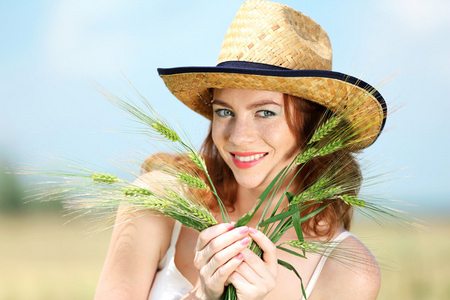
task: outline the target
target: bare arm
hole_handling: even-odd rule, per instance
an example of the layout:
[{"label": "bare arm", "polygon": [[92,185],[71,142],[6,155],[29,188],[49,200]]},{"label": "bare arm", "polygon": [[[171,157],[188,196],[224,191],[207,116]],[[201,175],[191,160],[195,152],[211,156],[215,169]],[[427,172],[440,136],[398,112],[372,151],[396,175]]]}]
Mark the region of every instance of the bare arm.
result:
[{"label": "bare arm", "polygon": [[132,299],[148,299],[149,293],[157,268],[159,262],[164,255],[170,243],[170,238],[174,222],[172,219],[154,213],[144,212],[136,212],[131,214],[127,211],[127,207],[123,206],[119,210],[113,231],[110,244],[95,296],[95,300],[109,299],[107,300]]}]

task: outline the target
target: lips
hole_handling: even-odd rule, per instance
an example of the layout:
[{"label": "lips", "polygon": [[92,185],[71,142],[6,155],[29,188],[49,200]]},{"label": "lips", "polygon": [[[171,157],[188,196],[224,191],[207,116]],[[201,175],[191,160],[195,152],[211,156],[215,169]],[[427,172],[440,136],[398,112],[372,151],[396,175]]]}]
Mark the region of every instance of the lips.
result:
[{"label": "lips", "polygon": [[269,153],[265,152],[230,152],[233,163],[239,168],[243,169],[247,169],[252,167],[256,165],[264,159],[264,157]]}]

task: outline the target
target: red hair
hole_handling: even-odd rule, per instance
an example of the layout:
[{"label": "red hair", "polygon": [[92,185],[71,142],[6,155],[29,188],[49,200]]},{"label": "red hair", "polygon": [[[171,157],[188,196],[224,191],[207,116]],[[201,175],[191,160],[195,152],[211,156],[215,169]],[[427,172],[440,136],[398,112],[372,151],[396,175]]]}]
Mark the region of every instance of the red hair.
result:
[{"label": "red hair", "polygon": [[[316,158],[310,161],[303,166],[296,178],[299,192],[311,185],[332,166],[340,172],[334,175],[336,182],[343,181],[343,177],[351,179],[352,183],[346,194],[356,195],[359,189],[362,177],[359,166],[350,151],[344,149],[329,155]],[[306,145],[316,128],[332,116],[331,112],[321,105],[290,95],[284,95],[284,101],[285,113],[288,126],[296,137],[299,151]],[[331,238],[340,225],[349,231],[353,214],[353,208],[339,199],[329,199],[309,207],[300,214],[305,215],[325,205],[330,204],[318,214],[301,225],[303,231],[311,236],[326,236]],[[212,139],[212,126],[201,148],[201,153],[204,159],[210,176],[221,199],[229,210],[233,209],[238,185],[231,170],[221,157]],[[199,170],[191,160],[185,155],[174,156],[169,154],[160,153],[150,156],[143,164],[142,172],[147,172],[153,169],[159,169],[158,165],[161,164],[184,169],[189,168],[196,171],[207,182],[205,174]],[[192,192],[197,199],[201,199],[207,203],[212,210],[218,210],[217,199],[209,192],[197,190]]]},{"label": "red hair", "polygon": [[[334,170],[339,170],[337,174],[332,174],[334,181],[342,186],[347,186],[346,194],[356,196],[360,188],[362,180],[361,170],[350,149],[344,148],[344,149],[325,156],[314,158],[303,166],[297,179],[299,186],[299,192],[311,185],[321,176],[328,171],[332,165]],[[285,95],[285,111],[287,118],[288,125],[297,138],[299,149],[303,148],[307,143],[316,129],[334,114],[322,106],[313,102],[289,95]],[[317,236],[325,236],[332,237],[340,225],[349,231],[353,215],[353,207],[338,199],[328,199],[319,204],[314,204],[301,213],[305,215],[325,205],[329,204],[327,207],[314,217],[302,224],[302,229],[310,235]],[[343,125],[345,129],[348,126]]]},{"label": "red hair", "polygon": [[[305,145],[317,127],[332,116],[331,112],[321,105],[290,95],[285,95],[284,100],[285,113],[289,127],[296,137],[299,150]],[[346,193],[356,195],[361,182],[361,174],[359,166],[349,150],[342,150],[332,154],[314,159],[307,163],[301,170],[297,178],[297,182],[300,192],[313,183],[333,165],[341,172],[336,175],[338,181],[341,174],[352,179],[352,188]],[[327,207],[314,217],[302,224],[303,230],[311,236],[333,236],[339,225],[349,230],[353,214],[353,208],[339,199],[330,199],[314,205],[303,211],[301,215],[305,215],[331,202]],[[237,183],[231,170],[221,157],[212,139],[211,127],[202,147],[201,152],[205,160],[210,175],[221,199],[229,209],[233,209],[234,202],[236,198]],[[213,209],[218,207],[214,199],[210,202]]]}]

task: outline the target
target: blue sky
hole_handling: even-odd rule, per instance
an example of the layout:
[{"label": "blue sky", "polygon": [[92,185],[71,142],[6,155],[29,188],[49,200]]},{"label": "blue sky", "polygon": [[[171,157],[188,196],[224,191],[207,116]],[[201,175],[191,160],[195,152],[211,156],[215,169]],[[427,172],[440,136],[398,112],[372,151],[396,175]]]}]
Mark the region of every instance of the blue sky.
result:
[{"label": "blue sky", "polygon": [[[109,172],[111,160],[132,156],[137,147],[142,151],[152,151],[140,136],[126,134],[119,131],[131,123],[101,97],[91,83],[98,82],[113,91],[125,96],[132,96],[132,92],[125,82],[123,74],[146,96],[161,113],[188,131],[195,144],[199,145],[206,132],[207,121],[184,107],[167,91],[155,68],[196,65],[215,65],[224,35],[242,2],[235,0],[171,0],[132,1],[118,0],[99,1],[91,0],[11,1],[0,3],[0,137],[0,156],[10,164],[38,164],[39,158],[50,153],[83,160],[100,166]],[[312,17],[329,33],[333,48],[334,60],[333,69],[359,77],[377,87],[388,102],[389,108],[399,108],[389,116],[385,131],[375,144],[367,149],[364,156],[381,172],[400,169],[396,176],[408,177],[390,182],[378,192],[419,205],[424,208],[443,206],[450,207],[450,157],[447,153],[450,145],[449,99],[447,92],[450,81],[450,20],[446,15],[450,8],[450,2],[444,0],[312,1],[287,0],[280,1]]]}]

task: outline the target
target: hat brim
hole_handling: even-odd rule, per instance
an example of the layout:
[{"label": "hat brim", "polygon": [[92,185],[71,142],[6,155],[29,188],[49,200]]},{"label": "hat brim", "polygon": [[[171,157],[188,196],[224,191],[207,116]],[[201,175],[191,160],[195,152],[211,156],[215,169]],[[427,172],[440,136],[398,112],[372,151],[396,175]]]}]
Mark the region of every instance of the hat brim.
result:
[{"label": "hat brim", "polygon": [[281,68],[263,69],[259,66],[254,68],[235,66],[231,67],[219,65],[215,67],[193,67],[159,68],[158,72],[169,90],[181,101],[190,108],[207,118],[211,120],[213,113],[211,105],[212,96],[211,89],[218,88],[233,88],[275,91],[299,97],[319,104],[336,113],[344,114],[347,121],[358,129],[358,148],[364,148],[372,144],[377,138],[384,127],[387,113],[386,103],[381,95],[374,87],[359,79],[339,72],[320,70],[293,70]]}]

